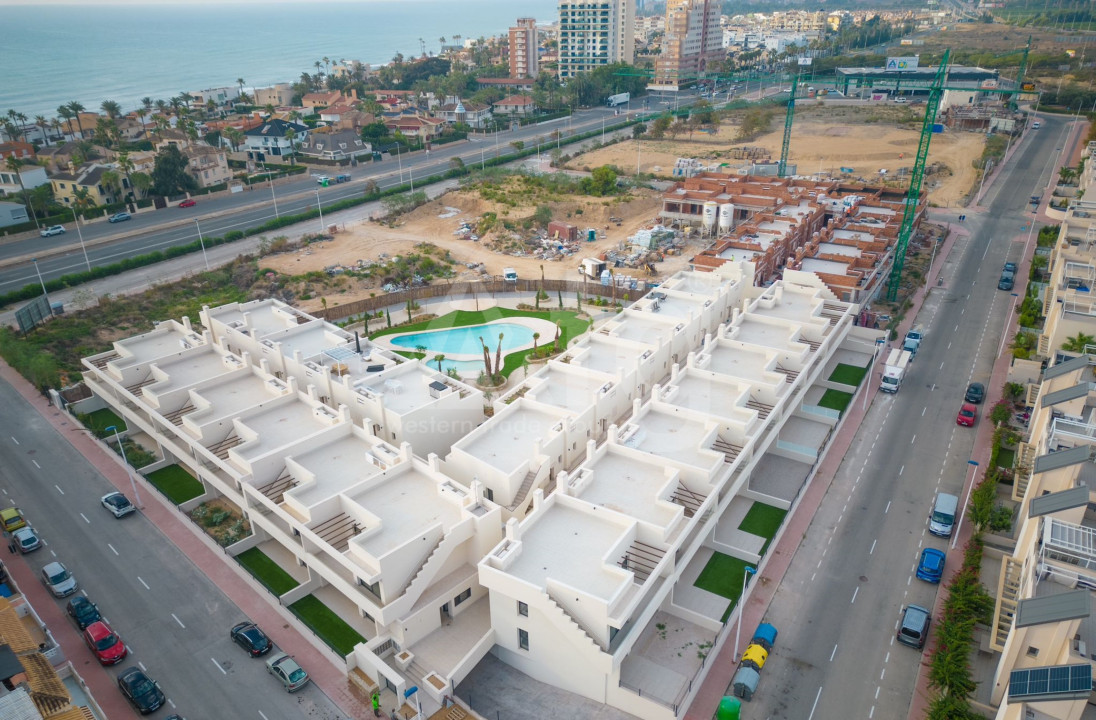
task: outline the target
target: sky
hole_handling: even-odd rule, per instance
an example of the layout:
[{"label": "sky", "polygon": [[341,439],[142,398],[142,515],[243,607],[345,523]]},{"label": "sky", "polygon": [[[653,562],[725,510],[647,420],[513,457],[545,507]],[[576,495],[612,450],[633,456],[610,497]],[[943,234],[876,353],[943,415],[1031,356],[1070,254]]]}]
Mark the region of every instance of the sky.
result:
[{"label": "sky", "polygon": [[[16,6],[67,5],[87,6],[108,5],[161,5],[234,4],[265,4],[298,2],[302,0],[30,0],[0,0],[0,6]],[[354,2],[358,3],[369,2],[374,0],[324,0],[328,2]],[[402,0],[407,3],[415,0]]]}]

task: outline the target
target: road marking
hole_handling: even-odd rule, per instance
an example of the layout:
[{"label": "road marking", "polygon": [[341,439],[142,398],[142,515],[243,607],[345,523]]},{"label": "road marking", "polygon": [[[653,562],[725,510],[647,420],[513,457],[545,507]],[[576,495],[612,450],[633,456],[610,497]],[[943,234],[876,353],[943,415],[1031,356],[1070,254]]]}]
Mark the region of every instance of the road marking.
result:
[{"label": "road marking", "polygon": [[873,542],[869,551],[869,555],[873,554],[877,541],[877,539],[872,541]]},{"label": "road marking", "polygon": [[835,656],[838,645],[836,643],[829,659],[831,663],[832,662]]},{"label": "road marking", "polygon": [[924,407],[921,415],[924,417],[926,413],[927,409],[927,405],[926,407]]},{"label": "road marking", "polygon": [[816,695],[815,701],[812,706],[812,709],[808,717],[808,720],[812,719],[815,712],[822,690],[822,686],[820,686]]},{"label": "road marking", "polygon": [[950,351],[952,343],[950,342],[949,342],[947,347]]},{"label": "road marking", "polygon": [[890,639],[890,644],[892,647],[894,643],[896,638],[895,637],[893,634]]},{"label": "road marking", "polygon": [[13,436],[10,436],[12,441],[16,444],[18,445],[20,444],[18,440]]},{"label": "road marking", "polygon": [[142,671],[147,672],[147,667],[142,664],[144,663],[139,661],[138,664]]},{"label": "road marking", "polygon": [[36,462],[37,461],[32,459],[32,463],[37,467],[35,468],[41,469],[41,466]]},{"label": "road marking", "polygon": [[117,557],[119,555],[118,551],[109,543],[108,542],[108,546]]},{"label": "road marking", "polygon": [[84,520],[86,523],[90,524],[90,520],[82,513],[80,513],[80,515]]},{"label": "road marking", "polygon": [[56,553],[54,551],[50,550],[51,556],[55,558],[57,557]]},{"label": "road marking", "polygon": [[63,495],[65,494],[63,490],[56,484],[55,483],[55,487],[59,493]]},{"label": "road marking", "polygon": [[186,627],[178,617],[173,613],[171,613],[171,615],[180,626],[181,628],[186,629]]},{"label": "road marking", "polygon": [[264,720],[269,720],[265,714],[260,710],[259,709],[258,713],[263,719]]},{"label": "road marking", "polygon": [[850,604],[854,604],[858,591],[858,587],[854,589],[854,593],[851,600],[850,599]]},{"label": "road marking", "polygon": [[907,586],[909,586],[911,584],[912,580],[912,576],[909,576],[907,579]]},{"label": "road marking", "polygon": [[882,681],[885,675],[885,673],[886,669],[884,667],[881,671],[880,677],[880,681]]},{"label": "road marking", "polygon": [[887,514],[888,511],[891,504],[891,503],[889,500],[884,511],[884,514]]},{"label": "road marking", "polygon": [[227,673],[225,669],[217,662],[215,658],[211,658],[211,660],[214,664],[222,673],[222,674],[227,675]]},{"label": "road marking", "polygon": [[813,583],[815,579],[816,573],[812,573],[811,579],[811,583]]},{"label": "road marking", "polygon": [[871,718],[873,718],[875,706],[874,705],[870,708],[869,715],[869,720],[871,720]]},{"label": "road marking", "polygon": [[150,588],[140,576],[136,577],[140,583],[144,586],[146,590],[150,590]]},{"label": "road marking", "polygon": [[3,489],[3,494],[7,495],[8,493],[6,489]]},{"label": "road marking", "polygon": [[942,370],[944,366],[944,362],[941,362],[939,369]]},{"label": "road marking", "polygon": [[914,444],[916,440],[916,435],[917,434],[913,435],[911,439],[910,444]]},{"label": "road marking", "polygon": [[174,709],[176,708],[176,706],[173,701],[169,698],[168,697],[167,701],[170,706]]},{"label": "road marking", "polygon": [[899,476],[901,476],[904,472],[904,465],[902,465],[899,472]]},{"label": "road marking", "polygon": [[958,324],[956,324],[953,332],[958,332],[959,327]]},{"label": "road marking", "polygon": [[841,516],[843,516],[843,514],[846,510],[847,512],[847,503],[846,503],[843,508]]},{"label": "road marking", "polygon": [[885,665],[888,661],[889,663],[889,655],[890,655],[889,651],[888,651],[885,657],[884,663]]},{"label": "road marking", "polygon": [[816,568],[820,568],[821,564],[822,564],[822,560],[820,559],[817,564]]}]

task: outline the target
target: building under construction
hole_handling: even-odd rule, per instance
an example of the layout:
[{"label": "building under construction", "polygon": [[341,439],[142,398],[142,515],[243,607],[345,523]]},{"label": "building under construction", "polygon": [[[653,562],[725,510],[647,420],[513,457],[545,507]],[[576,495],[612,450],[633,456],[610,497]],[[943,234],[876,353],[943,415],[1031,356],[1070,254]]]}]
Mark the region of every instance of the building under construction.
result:
[{"label": "building under construction", "polygon": [[[888,277],[901,224],[905,192],[896,189],[835,180],[825,181],[702,173],[674,185],[662,195],[661,219],[666,225],[695,228],[704,237],[712,238],[707,248],[693,258],[690,265],[697,271],[710,271],[728,262],[752,262],[755,284],[762,286],[781,278],[786,270],[812,272],[819,276],[841,301],[863,303],[876,295]],[[926,202],[922,194],[915,220],[915,229],[923,216]]]}]

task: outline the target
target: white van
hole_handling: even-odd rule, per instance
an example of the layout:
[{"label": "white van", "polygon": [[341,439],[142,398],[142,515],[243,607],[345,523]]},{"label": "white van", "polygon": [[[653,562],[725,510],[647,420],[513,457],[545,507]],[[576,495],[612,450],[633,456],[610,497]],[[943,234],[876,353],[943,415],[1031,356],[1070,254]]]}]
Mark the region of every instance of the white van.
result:
[{"label": "white van", "polygon": [[930,518],[929,527],[929,532],[935,535],[943,537],[950,537],[952,533],[959,501],[957,496],[945,493],[939,493],[936,498]]},{"label": "white van", "polygon": [[1032,129],[1039,129],[1041,126],[1041,122],[1037,120],[1032,123]]}]

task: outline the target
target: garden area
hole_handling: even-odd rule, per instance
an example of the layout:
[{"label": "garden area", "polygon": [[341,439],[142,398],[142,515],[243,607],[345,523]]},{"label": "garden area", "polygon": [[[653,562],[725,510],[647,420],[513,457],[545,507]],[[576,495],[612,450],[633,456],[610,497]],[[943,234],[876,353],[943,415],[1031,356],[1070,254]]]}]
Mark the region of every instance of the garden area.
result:
[{"label": "garden area", "polygon": [[851,402],[853,398],[853,394],[833,389],[827,389],[819,401],[819,406],[837,411],[842,414]]},{"label": "garden area", "polygon": [[829,377],[828,381],[856,387],[869,372],[869,367],[859,367],[843,363],[839,363]]},{"label": "garden area", "polygon": [[313,595],[309,595],[289,606],[290,610],[323,641],[340,655],[344,656],[349,654],[357,644],[365,642],[365,638],[320,600]]},{"label": "garden area", "polygon": [[251,548],[236,555],[234,559],[273,594],[279,597],[299,585],[298,581],[294,578],[267,555],[258,548]]},{"label": "garden area", "polygon": [[222,547],[227,547],[251,535],[251,525],[242,515],[239,509],[231,503],[223,499],[218,498],[202,503],[190,511],[189,517]]},{"label": "garden area", "polygon": [[145,476],[146,480],[175,504],[179,505],[202,495],[204,491],[203,484],[178,465],[172,465],[149,473]]}]

